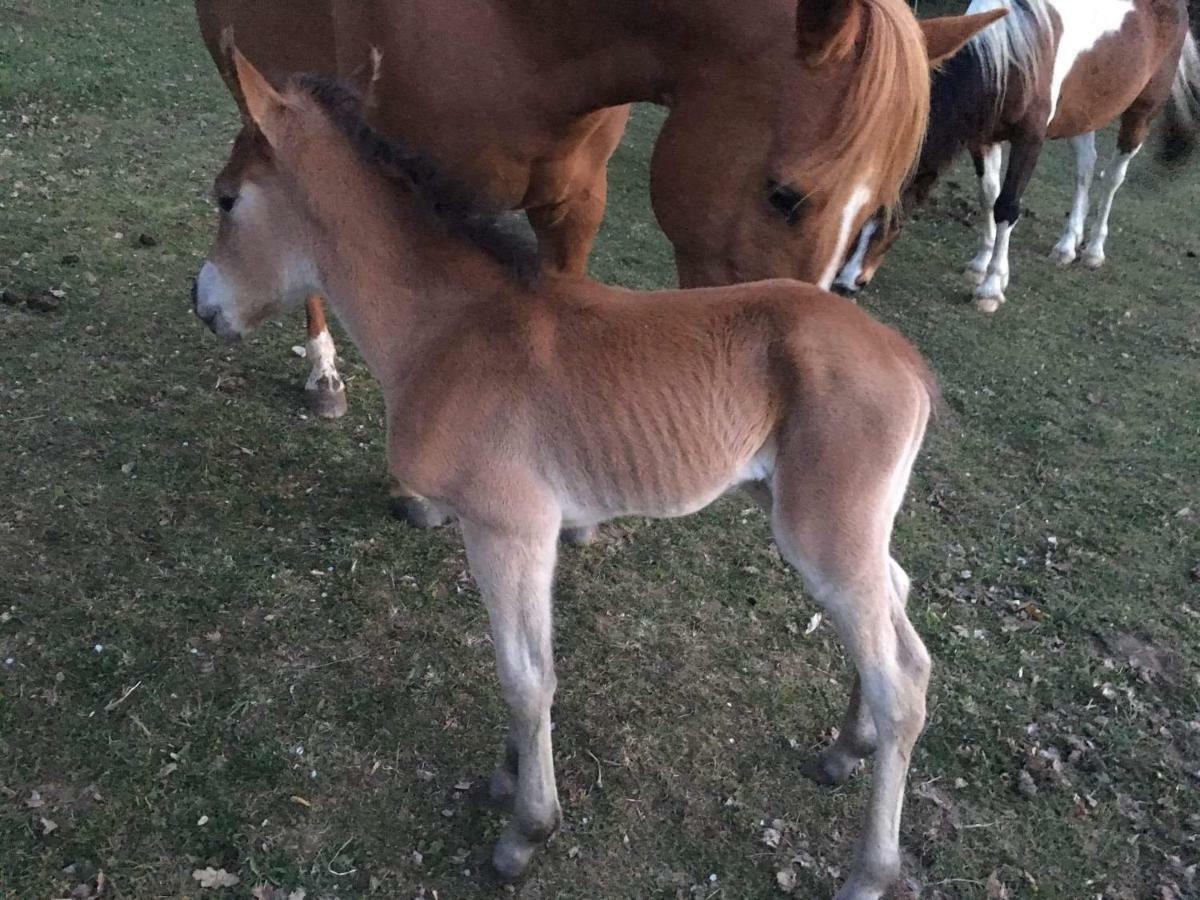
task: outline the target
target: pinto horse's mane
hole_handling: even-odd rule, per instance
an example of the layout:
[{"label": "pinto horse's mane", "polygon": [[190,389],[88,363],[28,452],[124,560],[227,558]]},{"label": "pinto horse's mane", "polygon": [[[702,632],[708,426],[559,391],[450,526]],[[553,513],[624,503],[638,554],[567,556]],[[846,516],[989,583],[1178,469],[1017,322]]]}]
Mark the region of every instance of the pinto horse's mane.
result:
[{"label": "pinto horse's mane", "polygon": [[815,67],[837,64],[857,56],[854,78],[840,105],[845,114],[839,118],[837,126],[805,162],[805,170],[817,190],[845,179],[847,171],[873,172],[879,184],[888,185],[889,195],[878,198],[880,205],[890,210],[898,205],[900,191],[919,155],[929,115],[929,64],[922,32],[908,5],[902,0],[859,0],[859,9],[846,32],[809,63]]},{"label": "pinto horse's mane", "polygon": [[536,283],[541,274],[541,261],[534,241],[511,227],[511,220],[493,204],[488,203],[463,183],[445,174],[434,161],[405,144],[387,139],[366,123],[362,116],[362,96],[338,79],[316,74],[302,74],[292,81],[322,109],[334,126],[347,137],[363,161],[374,168],[399,189],[415,197],[426,218],[449,234],[480,250],[501,264],[521,283],[527,286]]}]

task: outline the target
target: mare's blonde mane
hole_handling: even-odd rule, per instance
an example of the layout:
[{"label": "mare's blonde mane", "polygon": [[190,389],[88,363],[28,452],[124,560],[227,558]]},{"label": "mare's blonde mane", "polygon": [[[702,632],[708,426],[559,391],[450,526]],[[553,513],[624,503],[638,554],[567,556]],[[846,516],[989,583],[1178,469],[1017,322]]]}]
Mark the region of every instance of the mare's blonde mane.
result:
[{"label": "mare's blonde mane", "polygon": [[841,102],[845,115],[839,118],[838,126],[804,163],[817,191],[845,181],[847,171],[874,173],[883,194],[876,199],[881,206],[892,210],[898,203],[901,190],[917,160],[925,134],[930,104],[930,72],[924,37],[915,17],[903,0],[859,0],[858,16],[850,20],[855,32],[841,35],[810,63],[815,66],[835,64],[857,54],[854,78]]}]

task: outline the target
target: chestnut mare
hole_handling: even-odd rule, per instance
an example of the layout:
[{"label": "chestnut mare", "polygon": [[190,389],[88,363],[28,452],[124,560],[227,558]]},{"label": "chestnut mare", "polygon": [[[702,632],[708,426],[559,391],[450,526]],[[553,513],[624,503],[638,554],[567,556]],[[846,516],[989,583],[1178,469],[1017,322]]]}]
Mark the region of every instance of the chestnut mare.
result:
[{"label": "chestnut mare", "polygon": [[[984,229],[980,249],[966,270],[978,285],[974,297],[979,311],[994,313],[1004,301],[1009,278],[1009,243],[1020,213],[1020,202],[1046,140],[1072,138],[1078,169],[1075,198],[1064,232],[1051,257],[1063,267],[1074,261],[1083,238],[1097,156],[1094,132],[1120,118],[1117,153],[1103,174],[1102,195],[1082,259],[1089,269],[1102,266],[1113,200],[1125,178],[1129,163],[1145,141],[1153,117],[1173,98],[1185,113],[1200,84],[1200,63],[1182,0],[973,0],[971,12],[1004,6],[1011,14],[976,37],[934,76],[929,132],[906,200],[921,203],[936,180],[965,146],[971,150],[979,180]],[[899,221],[887,226],[875,219],[862,230],[853,255],[839,276],[836,286],[851,292],[870,280],[899,232]],[[1012,145],[1002,186],[1002,141]]]},{"label": "chestnut mare", "polygon": [[559,529],[630,515],[672,517],[696,512],[736,486],[749,485],[768,508],[777,545],[839,629],[859,675],[842,731],[814,768],[821,781],[841,781],[872,751],[876,767],[863,836],[840,900],[878,899],[898,874],[900,817],[909,759],[923,725],[930,658],[905,613],[909,580],[890,552],[892,528],[937,395],[936,383],[920,354],[901,336],[843,299],[810,285],[784,280],[682,291],[638,292],[606,287],[580,276],[538,271],[537,250],[515,238],[414,149],[385,140],[362,122],[356,94],[319,76],[299,76],[278,91],[235,50],[232,57],[249,119],[214,189],[222,211],[216,244],[196,279],[196,312],[217,334],[234,335],[317,292],[326,296],[387,398],[390,466],[395,479],[458,518],[472,571],[488,610],[501,684],[511,712],[510,735],[489,792],[514,813],[492,856],[503,877],[517,878],[561,820],[551,749],[551,706],[555,688],[551,633],[551,591]]},{"label": "chestnut mare", "polygon": [[[620,140],[631,101],[661,102],[671,107],[652,159],[652,202],[659,221],[675,248],[679,279],[685,287],[785,276],[829,286],[851,237],[875,208],[892,205],[919,148],[928,106],[929,61],[951,53],[994,17],[933,19],[919,25],[903,0],[761,0],[741,5],[715,0],[591,0],[411,0],[365,3],[360,0],[196,0],[204,40],[227,80],[231,77],[219,47],[223,28],[232,26],[241,49],[273,79],[299,70],[351,76],[367,67],[373,45],[383,53],[371,123],[441,161],[448,172],[505,208],[526,210],[546,263],[560,271],[582,274],[606,204],[606,163]],[[309,302],[313,397],[319,410],[336,415],[345,409],[344,389],[334,367],[333,349],[315,298]]]}]

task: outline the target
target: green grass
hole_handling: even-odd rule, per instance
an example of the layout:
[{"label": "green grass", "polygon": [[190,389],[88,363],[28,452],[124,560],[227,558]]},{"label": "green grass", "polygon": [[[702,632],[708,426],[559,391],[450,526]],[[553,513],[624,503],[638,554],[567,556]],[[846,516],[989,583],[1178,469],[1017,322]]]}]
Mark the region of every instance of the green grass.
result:
[{"label": "green grass", "polygon": [[[235,347],[219,343],[192,318],[186,290],[215,226],[206,195],[235,129],[235,115],[196,36],[189,4],[103,0],[0,0],[0,285],[27,294],[63,290],[58,310],[0,307],[0,897],[63,897],[101,870],[119,897],[197,896],[192,869],[222,866],[242,879],[227,895],[245,898],[255,886],[305,887],[311,896],[472,897],[498,894],[480,872],[501,820],[475,810],[458,786],[494,764],[504,723],[484,621],[456,533],[411,531],[386,517],[381,396],[344,340],[351,414],[332,425],[303,415],[299,322],[284,322]],[[974,246],[973,176],[961,165],[902,241],[863,303],[914,339],[939,369],[953,414],[931,436],[898,527],[895,550],[914,578],[913,618],[936,657],[929,730],[917,748],[903,836],[908,881],[895,897],[986,897],[989,876],[1015,896],[1146,898],[1173,883],[1182,897],[1196,892],[1181,870],[1200,854],[1200,590],[1191,571],[1200,561],[1200,168],[1166,173],[1142,156],[1118,201],[1107,269],[1056,271],[1046,259],[1070,200],[1070,152],[1054,146],[1044,158],[1015,239],[1010,303],[993,319],[975,314],[959,272]],[[849,673],[829,626],[803,634],[815,608],[774,553],[761,515],[735,497],[688,521],[615,523],[597,547],[564,552],[558,582],[556,754],[566,822],[518,893],[524,898],[774,897],[776,872],[797,857],[798,897],[828,896],[850,858],[868,780],[829,792],[800,779],[797,766],[839,720]],[[597,278],[649,288],[673,283],[670,252],[647,209],[647,155],[661,115],[641,108],[613,165],[612,207],[593,262]],[[760,843],[763,822],[784,822],[778,850]],[[1036,795],[1017,790],[1021,770],[1031,771]],[[1037,753],[1059,753],[1061,772]]]}]

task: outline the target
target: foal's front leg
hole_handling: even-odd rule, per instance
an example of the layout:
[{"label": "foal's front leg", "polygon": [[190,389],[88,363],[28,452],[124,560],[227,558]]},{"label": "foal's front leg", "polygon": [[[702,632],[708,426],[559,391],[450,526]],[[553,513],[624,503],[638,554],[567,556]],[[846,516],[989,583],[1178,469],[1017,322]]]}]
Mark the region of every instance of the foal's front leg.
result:
[{"label": "foal's front leg", "polygon": [[537,512],[518,525],[500,528],[464,522],[463,530],[470,566],[487,606],[503,694],[510,708],[510,729],[503,762],[491,782],[492,797],[504,803],[512,791],[512,820],[494,848],[493,867],[502,878],[515,879],[525,871],[535,851],[555,832],[561,819],[553,768],[550,713],[556,684],[551,640],[551,588],[560,520],[553,514]]}]

